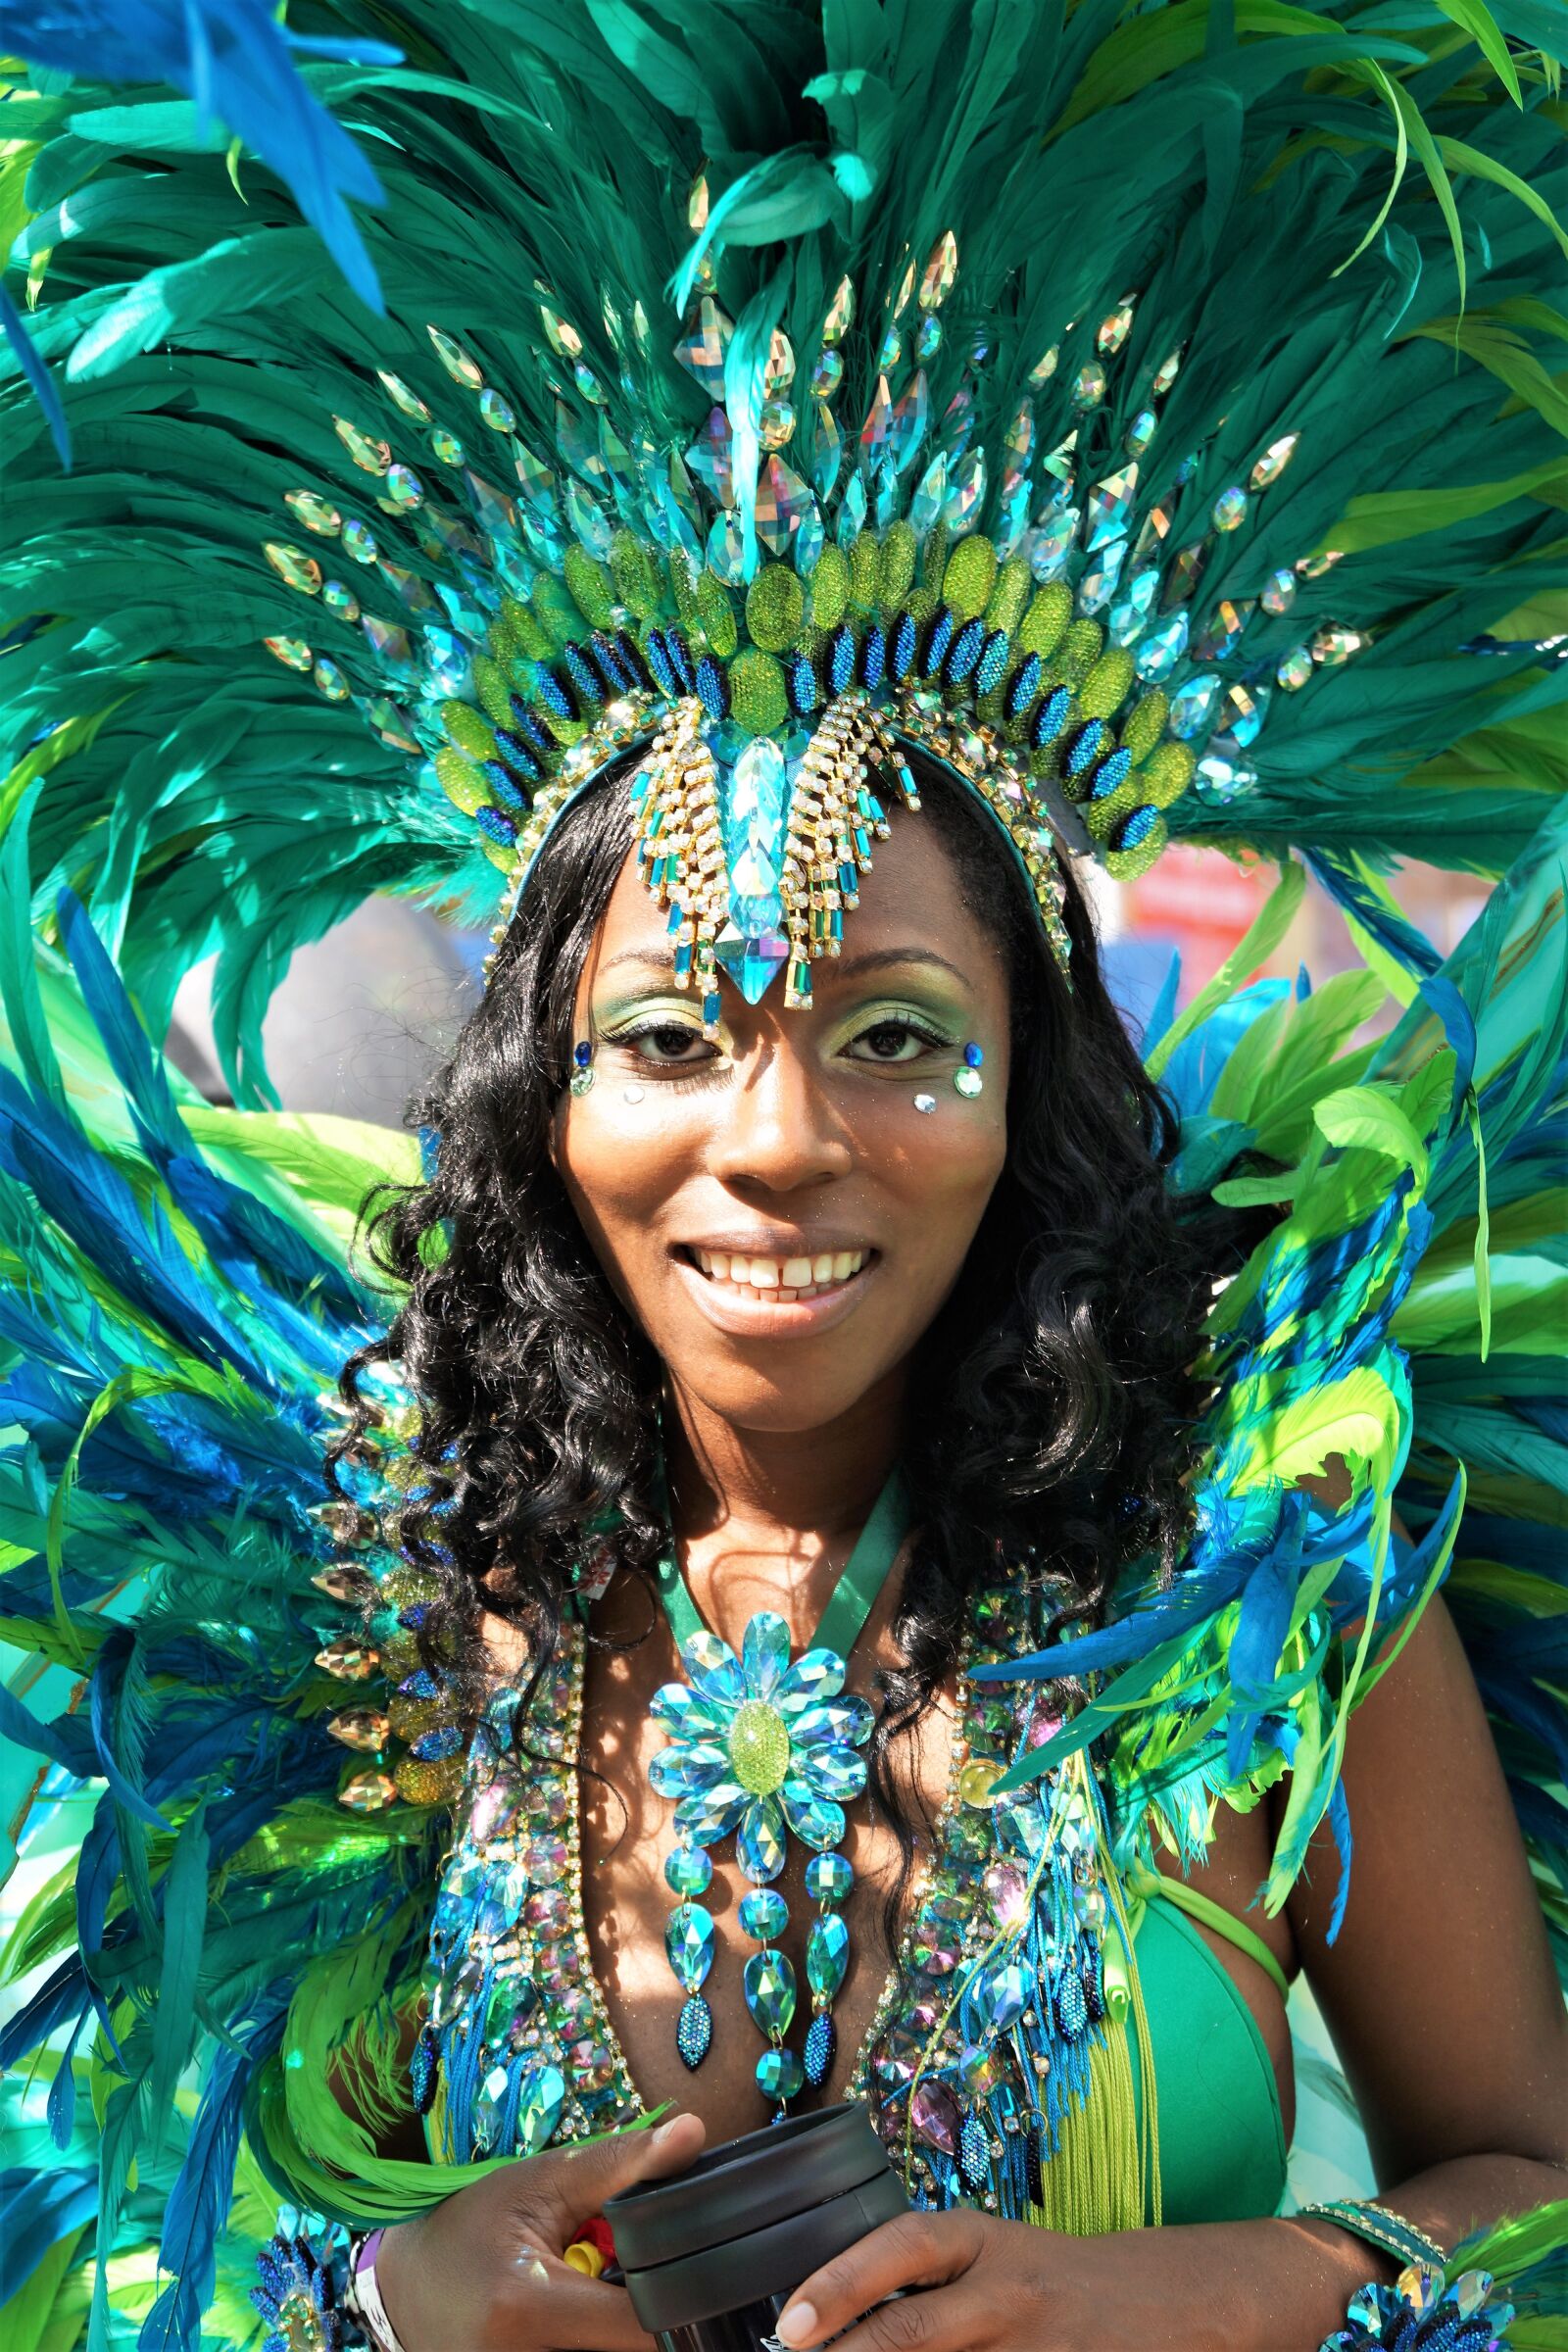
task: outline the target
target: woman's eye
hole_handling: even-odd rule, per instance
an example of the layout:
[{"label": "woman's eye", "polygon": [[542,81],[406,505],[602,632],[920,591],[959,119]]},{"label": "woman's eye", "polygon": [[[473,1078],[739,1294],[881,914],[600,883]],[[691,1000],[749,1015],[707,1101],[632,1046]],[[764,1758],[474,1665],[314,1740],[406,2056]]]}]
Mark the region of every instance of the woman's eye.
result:
[{"label": "woman's eye", "polygon": [[938,1042],[906,1021],[888,1020],[879,1022],[859,1034],[853,1042],[851,1050],[854,1057],[884,1063],[912,1062]]},{"label": "woman's eye", "polygon": [[670,1021],[655,1023],[624,1034],[614,1042],[630,1048],[641,1058],[657,1064],[698,1064],[711,1057],[714,1050],[698,1029],[684,1023]]}]

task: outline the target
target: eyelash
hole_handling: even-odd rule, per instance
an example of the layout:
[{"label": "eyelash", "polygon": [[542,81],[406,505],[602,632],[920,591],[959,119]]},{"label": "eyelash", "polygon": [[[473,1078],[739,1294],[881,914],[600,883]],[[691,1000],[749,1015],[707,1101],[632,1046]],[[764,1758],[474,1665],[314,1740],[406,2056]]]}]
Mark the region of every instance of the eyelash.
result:
[{"label": "eyelash", "polygon": [[[936,1027],[907,1012],[875,1016],[846,1042],[845,1051],[880,1031],[896,1030],[938,1052],[950,1046],[952,1041]],[[702,1043],[698,1029],[676,1019],[652,1016],[606,1039],[607,1044],[631,1048],[660,1037],[676,1035]],[[663,1083],[693,1083],[710,1070],[720,1056],[712,1051],[701,1059],[661,1061],[648,1056],[638,1056],[645,1070],[658,1073]],[[917,1055],[908,1061],[857,1056],[861,1063],[890,1068],[908,1067]]]}]

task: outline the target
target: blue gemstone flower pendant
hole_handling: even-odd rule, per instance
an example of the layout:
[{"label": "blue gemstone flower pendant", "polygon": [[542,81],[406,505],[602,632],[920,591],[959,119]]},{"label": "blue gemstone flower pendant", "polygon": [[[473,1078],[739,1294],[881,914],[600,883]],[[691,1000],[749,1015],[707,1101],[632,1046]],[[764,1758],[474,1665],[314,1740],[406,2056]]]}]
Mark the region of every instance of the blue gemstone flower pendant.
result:
[{"label": "blue gemstone flower pendant", "polygon": [[[853,1886],[853,1869],[839,1849],[846,1830],[844,1805],[863,1791],[868,1772],[862,1749],[873,1729],[873,1711],[861,1697],[844,1695],[847,1662],[833,1648],[811,1647],[792,1663],[789,1630],[780,1616],[763,1610],[749,1620],[739,1655],[705,1627],[679,1645],[687,1682],[662,1686],[652,1702],[652,1715],[671,1736],[649,1769],[655,1792],[675,1800],[676,1845],[665,1861],[665,1880],[679,1900],[666,1925],[666,1953],[687,1997],[677,2029],[677,2050],[688,2068],[699,2067],[710,2043],[713,2020],[703,1990],[714,1958],[714,1920],[699,1898],[712,1881],[712,1847],[734,1835],[737,1862],[751,1887],[738,1913],[743,1930],[760,1947],[744,1964],[743,1994],[750,2016],[768,2043],[756,2068],[759,2088],[782,2112],[807,2081],[818,2087],[831,2068],[836,2042],[831,2011],[847,1971],[851,1938],[839,1909]],[[805,1882],[818,1908],[808,1935],[806,1966],[811,2012],[804,2058],[786,2044],[799,2003],[795,1968],[776,1944],[790,1914],[774,1884],[784,1872],[791,1834],[812,1851]]]}]

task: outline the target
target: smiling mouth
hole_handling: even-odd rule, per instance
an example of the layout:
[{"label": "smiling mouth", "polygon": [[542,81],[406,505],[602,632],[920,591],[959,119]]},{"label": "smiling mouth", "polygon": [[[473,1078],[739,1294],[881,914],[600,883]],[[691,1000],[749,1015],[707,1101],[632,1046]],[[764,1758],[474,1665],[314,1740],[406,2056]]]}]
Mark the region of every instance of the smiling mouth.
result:
[{"label": "smiling mouth", "polygon": [[845,1290],[865,1272],[879,1254],[873,1248],[795,1256],[753,1255],[682,1246],[676,1253],[718,1289],[734,1298],[780,1304],[800,1303]]}]

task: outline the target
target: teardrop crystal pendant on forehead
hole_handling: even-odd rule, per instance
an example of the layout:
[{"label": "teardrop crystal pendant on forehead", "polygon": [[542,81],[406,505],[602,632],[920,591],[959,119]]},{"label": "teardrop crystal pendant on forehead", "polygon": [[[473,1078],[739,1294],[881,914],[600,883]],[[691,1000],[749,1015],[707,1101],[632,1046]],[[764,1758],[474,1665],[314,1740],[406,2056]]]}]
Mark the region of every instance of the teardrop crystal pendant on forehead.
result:
[{"label": "teardrop crystal pendant on forehead", "polygon": [[[738,1909],[742,1930],[759,1947],[745,1963],[742,1995],[766,2046],[755,2069],[759,2087],[781,2115],[806,2082],[820,2088],[837,2054],[832,2009],[847,1973],[851,1940],[841,1908],[853,1886],[853,1869],[842,1851],[846,1805],[862,1793],[868,1774],[862,1751],[875,1721],[868,1703],[844,1691],[847,1659],[896,1561],[906,1527],[906,1497],[897,1472],[882,1492],[824,1610],[813,1643],[793,1660],[788,1626],[771,1610],[756,1613],[746,1626],[739,1654],[704,1625],[672,1549],[659,1565],[661,1594],[688,1680],[662,1686],[650,1710],[670,1738],[649,1767],[655,1792],[675,1800],[676,1844],[665,1862],[666,1883],[679,1899],[666,1924],[666,1956],[686,1996],[677,2026],[677,2051],[689,2069],[700,2066],[711,2042],[714,2019],[704,1989],[714,1958],[715,1923],[701,1899],[712,1882],[712,1846],[733,1836],[737,1862],[750,1886]],[[817,1907],[807,1936],[806,1968],[811,2019],[801,2054],[787,2044],[801,1995],[794,1965],[776,1943],[790,1917],[778,1887],[792,1835],[811,1851],[804,1882]]]}]

